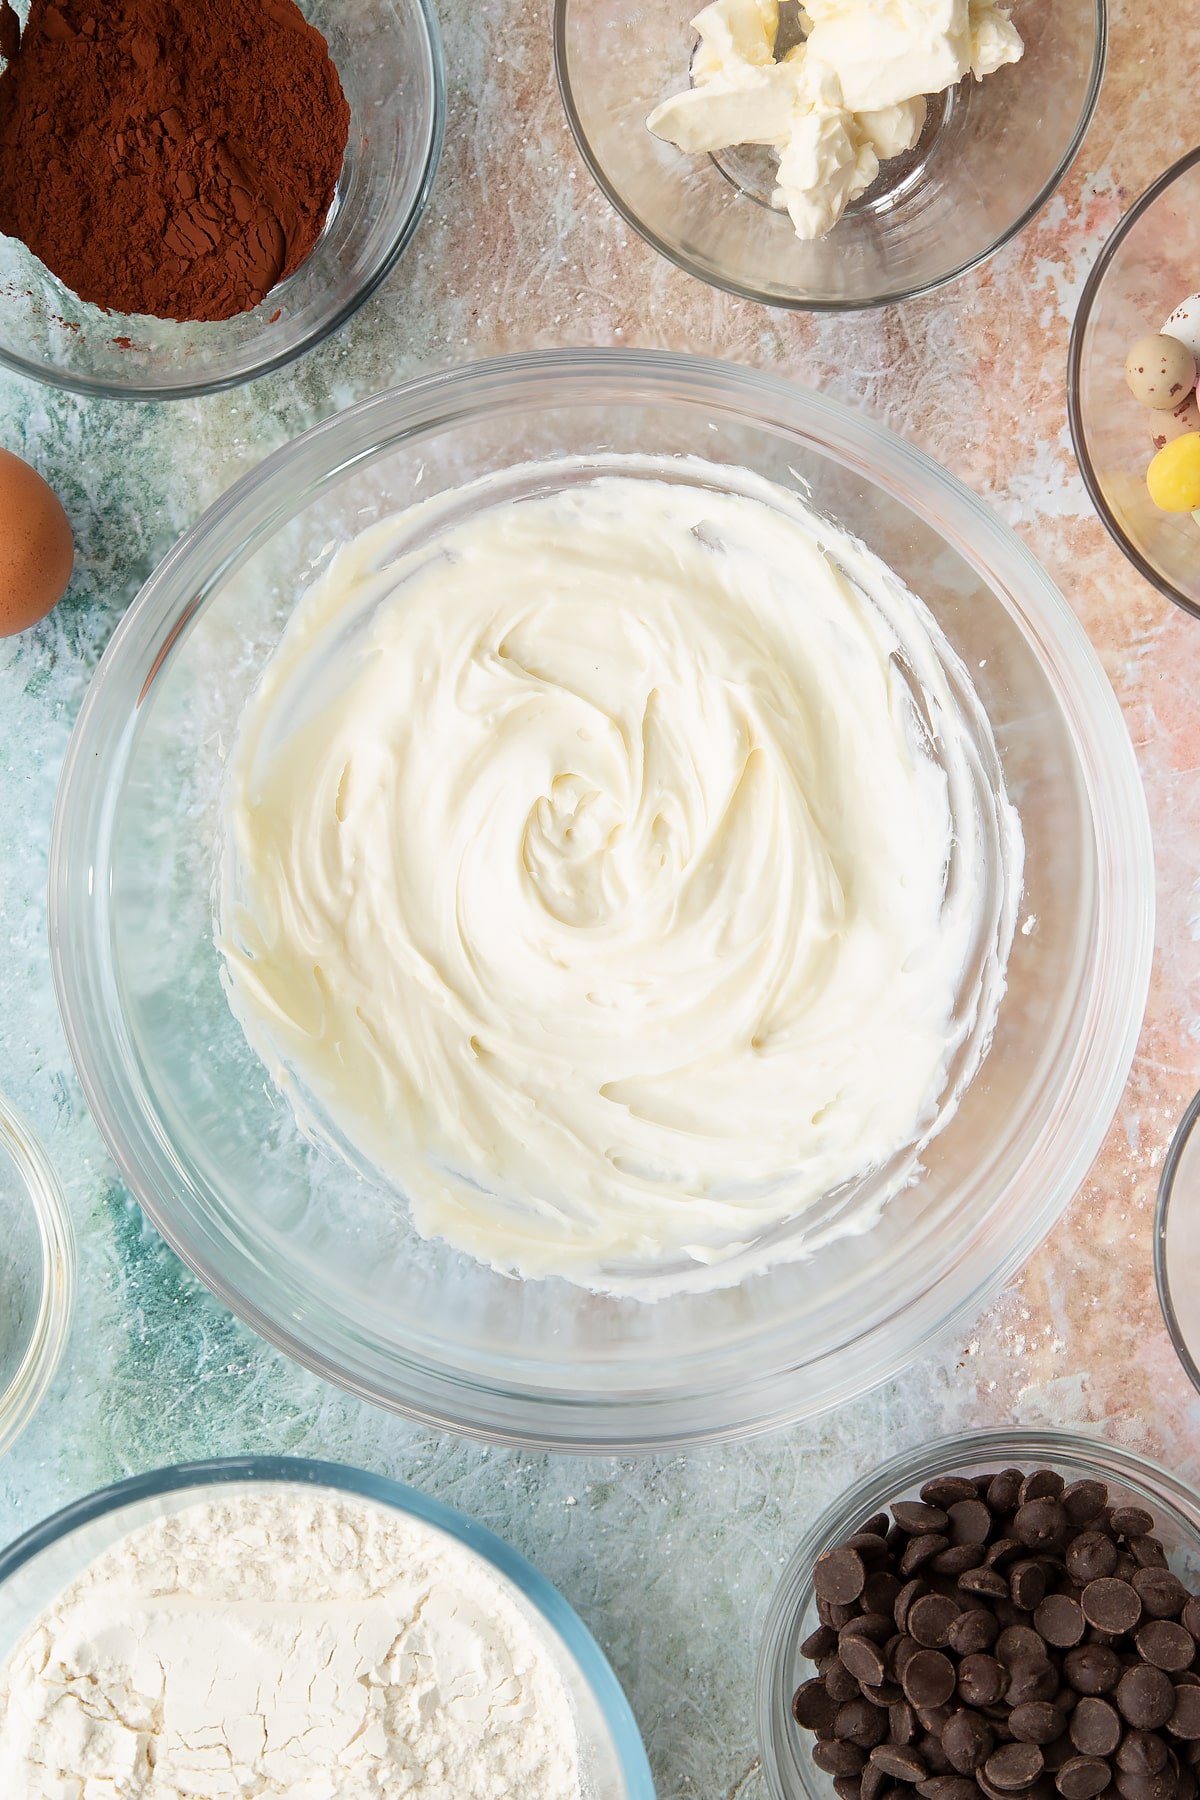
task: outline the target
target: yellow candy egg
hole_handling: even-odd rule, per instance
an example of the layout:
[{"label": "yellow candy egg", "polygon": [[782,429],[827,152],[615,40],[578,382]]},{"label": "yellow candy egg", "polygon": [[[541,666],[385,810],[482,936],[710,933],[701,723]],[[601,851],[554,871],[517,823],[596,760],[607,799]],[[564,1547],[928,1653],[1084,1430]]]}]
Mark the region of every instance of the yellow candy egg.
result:
[{"label": "yellow candy egg", "polygon": [[1147,482],[1152,500],[1160,509],[1169,512],[1192,512],[1200,508],[1200,431],[1194,431],[1168,442],[1153,458],[1147,474]]}]

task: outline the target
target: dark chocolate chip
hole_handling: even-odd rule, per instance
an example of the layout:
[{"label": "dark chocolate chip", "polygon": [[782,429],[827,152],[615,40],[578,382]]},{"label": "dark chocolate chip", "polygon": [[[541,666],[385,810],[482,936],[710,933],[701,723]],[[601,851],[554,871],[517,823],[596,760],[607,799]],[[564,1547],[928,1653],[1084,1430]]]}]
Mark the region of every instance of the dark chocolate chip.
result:
[{"label": "dark chocolate chip", "polygon": [[1024,1560],[1014,1564],[1009,1572],[1010,1593],[1014,1604],[1024,1611],[1032,1613],[1046,1595],[1049,1582],[1047,1569],[1040,1561]]},{"label": "dark chocolate chip", "polygon": [[821,1679],[812,1679],[800,1685],[793,1696],[792,1713],[796,1722],[806,1729],[816,1732],[827,1732],[831,1730],[837,1709]]},{"label": "dark chocolate chip", "polygon": [[949,1548],[938,1553],[929,1563],[929,1569],[939,1574],[956,1576],[984,1564],[986,1552],[983,1544],[952,1544]]},{"label": "dark chocolate chip", "polygon": [[1063,1718],[1059,1710],[1048,1702],[1029,1702],[1014,1708],[1009,1717],[1008,1725],[1015,1739],[1036,1744],[1040,1746],[1051,1743],[1061,1735],[1063,1728]]},{"label": "dark chocolate chip", "polygon": [[908,1611],[908,1632],[923,1647],[939,1649],[948,1644],[950,1628],[961,1611],[957,1602],[943,1595],[930,1593],[915,1601]]},{"label": "dark chocolate chip", "polygon": [[929,1591],[928,1583],[920,1576],[906,1582],[901,1588],[893,1607],[893,1615],[898,1629],[904,1632],[907,1628],[907,1615],[913,1601]]},{"label": "dark chocolate chip", "polygon": [[833,1789],[839,1800],[861,1800],[861,1780],[856,1777],[834,1777],[832,1781]]},{"label": "dark chocolate chip", "polygon": [[950,1628],[948,1636],[949,1646],[963,1657],[979,1652],[990,1650],[997,1640],[1001,1628],[993,1613],[981,1607],[973,1606],[958,1614]]},{"label": "dark chocolate chip", "polygon": [[978,1545],[986,1543],[993,1527],[993,1517],[985,1502],[977,1497],[956,1502],[949,1508],[949,1531],[953,1543],[959,1545]]},{"label": "dark chocolate chip", "polygon": [[902,1590],[902,1585],[898,1578],[887,1570],[882,1569],[869,1574],[864,1585],[862,1604],[872,1612],[883,1613],[893,1620],[896,1601]]},{"label": "dark chocolate chip", "polygon": [[885,1681],[887,1676],[887,1665],[881,1646],[869,1638],[859,1637],[848,1637],[843,1633],[839,1640],[838,1655],[845,1668],[862,1684],[877,1687]]},{"label": "dark chocolate chip", "polygon": [[951,1715],[942,1733],[942,1745],[953,1767],[960,1775],[973,1775],[988,1758],[995,1746],[995,1735],[990,1725],[979,1713],[967,1708],[960,1708]]},{"label": "dark chocolate chip", "polygon": [[1019,1792],[1030,1788],[1043,1771],[1044,1763],[1040,1749],[1034,1744],[1016,1742],[1003,1746],[994,1752],[984,1765],[983,1773],[990,1784],[1003,1793]]},{"label": "dark chocolate chip", "polygon": [[1147,1619],[1177,1619],[1184,1609],[1188,1596],[1182,1582],[1168,1570],[1156,1567],[1139,1568],[1131,1581],[1142,1602],[1143,1614]]},{"label": "dark chocolate chip", "polygon": [[1049,1595],[1036,1606],[1033,1621],[1035,1629],[1047,1643],[1057,1648],[1068,1649],[1080,1643],[1085,1631],[1085,1620],[1080,1604],[1065,1594],[1058,1593]]},{"label": "dark chocolate chip", "polygon": [[927,1768],[921,1756],[914,1747],[891,1744],[882,1744],[871,1752],[871,1764],[882,1770],[895,1781],[913,1784],[924,1779],[927,1773]]},{"label": "dark chocolate chip", "polygon": [[1028,1553],[1027,1547],[1014,1538],[1002,1537],[988,1547],[985,1558],[987,1566],[1003,1570],[1010,1568],[1015,1561],[1025,1558]]},{"label": "dark chocolate chip", "polygon": [[1056,1499],[1048,1496],[1029,1500],[1019,1508],[1012,1522],[1012,1535],[1027,1547],[1039,1550],[1053,1546],[1061,1541],[1067,1529],[1067,1518],[1061,1503]]},{"label": "dark chocolate chip", "polygon": [[1116,1754],[1117,1767],[1128,1773],[1156,1774],[1166,1765],[1168,1758],[1168,1746],[1157,1733],[1144,1730],[1131,1730],[1124,1738]]},{"label": "dark chocolate chip", "polygon": [[996,1645],[996,1655],[998,1660],[1011,1670],[1020,1662],[1040,1662],[1045,1660],[1045,1648],[1042,1640],[1036,1631],[1025,1625],[1016,1625],[1002,1631]]},{"label": "dark chocolate chip", "polygon": [[955,1691],[956,1679],[954,1666],[948,1657],[936,1650],[922,1649],[910,1658],[904,1670],[902,1680],[905,1695],[915,1707],[938,1706],[949,1700]]},{"label": "dark chocolate chip", "polygon": [[1006,1698],[1011,1708],[1033,1701],[1051,1700],[1056,1697],[1059,1687],[1059,1678],[1054,1666],[1047,1660],[1022,1662],[1015,1666],[1011,1672]]},{"label": "dark chocolate chip", "polygon": [[1116,1792],[1125,1800],[1174,1800],[1177,1782],[1176,1772],[1168,1767],[1153,1776],[1118,1771],[1115,1777]]},{"label": "dark chocolate chip", "polygon": [[860,1696],[838,1709],[833,1722],[833,1732],[835,1737],[855,1744],[862,1749],[869,1750],[882,1743],[888,1735],[888,1715]]},{"label": "dark chocolate chip", "polygon": [[1127,1670],[1122,1676],[1115,1693],[1116,1705],[1130,1725],[1140,1730],[1155,1730],[1167,1723],[1175,1709],[1175,1687],[1167,1673],[1147,1663]]},{"label": "dark chocolate chip", "polygon": [[912,1537],[906,1545],[899,1562],[898,1569],[901,1576],[907,1579],[949,1546],[949,1539],[941,1533],[930,1533]]},{"label": "dark chocolate chip", "polygon": [[912,1637],[904,1633],[889,1655],[891,1669],[896,1679],[901,1680],[907,1663],[920,1647]]},{"label": "dark chocolate chip", "polygon": [[890,1516],[885,1512],[879,1512],[866,1521],[858,1530],[862,1533],[868,1533],[885,1539],[891,1526]]},{"label": "dark chocolate chip", "polygon": [[1065,1800],[1095,1800],[1109,1784],[1111,1775],[1108,1763],[1100,1758],[1077,1756],[1062,1765],[1056,1776],[1056,1785]]},{"label": "dark chocolate chip", "polygon": [[1128,1549],[1130,1556],[1139,1569],[1152,1568],[1164,1569],[1168,1565],[1165,1550],[1160,1540],[1151,1536],[1143,1536],[1129,1540]]},{"label": "dark chocolate chip", "polygon": [[1116,1577],[1094,1579],[1084,1587],[1080,1603],[1087,1622],[1100,1630],[1113,1634],[1122,1634],[1133,1630],[1141,1616],[1141,1602],[1133,1585]]},{"label": "dark chocolate chip", "polygon": [[1000,1600],[1009,1598],[1009,1590],[1007,1581],[996,1569],[983,1567],[970,1570],[959,1576],[957,1585],[963,1592]]},{"label": "dark chocolate chip", "polygon": [[855,1776],[860,1774],[866,1763],[866,1754],[855,1745],[833,1739],[818,1741],[812,1748],[812,1757],[817,1766],[832,1776]]},{"label": "dark chocolate chip", "polygon": [[863,1696],[874,1705],[885,1711],[890,1711],[891,1706],[903,1698],[902,1688],[897,1682],[888,1680],[878,1685],[862,1684],[860,1690]]},{"label": "dark chocolate chip", "polygon": [[918,1741],[916,1747],[925,1762],[931,1774],[948,1774],[953,1772],[952,1764],[943,1749],[940,1738],[932,1733],[926,1732]]},{"label": "dark chocolate chip", "polygon": [[843,1627],[839,1635],[839,1642],[852,1637],[865,1636],[880,1644],[886,1643],[895,1633],[895,1627],[892,1618],[886,1613],[869,1611],[860,1614]]},{"label": "dark chocolate chip", "polygon": [[836,1655],[820,1666],[822,1675],[830,1697],[838,1706],[857,1696],[859,1685],[856,1679]]},{"label": "dark chocolate chip", "polygon": [[1111,1756],[1122,1738],[1122,1724],[1118,1712],[1108,1701],[1093,1697],[1083,1697],[1071,1715],[1069,1731],[1072,1742],[1081,1754],[1089,1756]]},{"label": "dark chocolate chip", "polygon": [[813,1577],[815,1590],[818,1596],[832,1606],[846,1605],[858,1598],[862,1593],[866,1578],[866,1571],[861,1557],[857,1551],[843,1545],[824,1552],[815,1565]]},{"label": "dark chocolate chip", "polygon": [[917,1785],[916,1792],[925,1800],[978,1800],[978,1789],[974,1781],[962,1776],[952,1774],[932,1776]]},{"label": "dark chocolate chip", "polygon": [[921,1501],[903,1500],[894,1503],[891,1510],[895,1523],[913,1537],[945,1532],[949,1521],[947,1511]]},{"label": "dark chocolate chip", "polygon": [[1042,1747],[1044,1760],[1047,1773],[1053,1776],[1067,1762],[1073,1759],[1076,1753],[1066,1728],[1066,1714],[1061,1714],[1062,1729],[1060,1735]]},{"label": "dark chocolate chip", "polygon": [[1118,1551],[1111,1539],[1098,1531],[1079,1533],[1066,1548],[1064,1559],[1068,1574],[1081,1588],[1095,1580],[1111,1576],[1117,1567]]},{"label": "dark chocolate chip", "polygon": [[983,1653],[973,1653],[964,1657],[959,1667],[957,1680],[959,1696],[967,1705],[976,1707],[994,1705],[1003,1699],[1008,1686],[1008,1672],[1000,1662],[991,1656]]},{"label": "dark chocolate chip", "polygon": [[1195,1642],[1181,1624],[1164,1619],[1156,1619],[1144,1624],[1136,1633],[1135,1642],[1139,1654],[1144,1661],[1161,1670],[1178,1673],[1189,1669],[1196,1652]]},{"label": "dark chocolate chip", "polygon": [[1176,1738],[1190,1742],[1200,1742],[1200,1686],[1186,1686],[1177,1684],[1174,1690],[1175,1702],[1171,1717],[1167,1722],[1167,1729]]},{"label": "dark chocolate chip", "polygon": [[948,1511],[954,1504],[964,1500],[973,1500],[978,1497],[976,1485],[972,1479],[961,1476],[950,1475],[933,1478],[920,1489],[920,1498],[929,1505]]},{"label": "dark chocolate chip", "polygon": [[814,1662],[819,1662],[837,1648],[837,1633],[830,1627],[821,1625],[804,1640],[800,1647],[801,1655]]},{"label": "dark chocolate chip", "polygon": [[1022,1471],[1008,1468],[996,1475],[990,1483],[984,1496],[990,1509],[996,1514],[1005,1515],[1015,1510],[1019,1502],[1019,1497],[1024,1478]]},{"label": "dark chocolate chip", "polygon": [[1152,1532],[1154,1524],[1153,1516],[1141,1508],[1133,1507],[1114,1508],[1110,1516],[1111,1527],[1120,1535],[1129,1538],[1144,1536]]},{"label": "dark chocolate chip", "polygon": [[1184,1626],[1194,1638],[1200,1641],[1200,1596],[1190,1596],[1185,1603],[1182,1613],[1182,1622]]},{"label": "dark chocolate chip", "polygon": [[904,1698],[890,1706],[888,1713],[888,1732],[892,1742],[902,1746],[913,1743],[918,1736],[919,1728],[915,1712],[910,1703]]},{"label": "dark chocolate chip", "polygon": [[1060,1497],[1069,1522],[1072,1526],[1079,1528],[1090,1524],[1108,1505],[1108,1491],[1104,1483],[1085,1478],[1066,1487]]},{"label": "dark chocolate chip", "polygon": [[1058,1472],[1042,1468],[1031,1473],[1023,1480],[1018,1497],[1018,1504],[1022,1506],[1036,1499],[1045,1498],[1059,1499],[1064,1492],[1066,1484],[1064,1479]]}]

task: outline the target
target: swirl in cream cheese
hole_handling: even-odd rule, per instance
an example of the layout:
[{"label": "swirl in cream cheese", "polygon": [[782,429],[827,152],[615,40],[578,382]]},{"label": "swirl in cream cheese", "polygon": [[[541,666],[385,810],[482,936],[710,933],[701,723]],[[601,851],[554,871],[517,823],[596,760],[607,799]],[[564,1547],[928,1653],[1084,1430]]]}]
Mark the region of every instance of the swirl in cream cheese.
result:
[{"label": "swirl in cream cheese", "polygon": [[218,939],[235,1014],[310,1131],[333,1140],[403,1189],[417,1225],[509,1273],[563,1276],[604,1291],[650,1293],[725,1283],[762,1262],[804,1253],[818,1233],[863,1228],[852,1205],[831,1225],[821,1201],[868,1172],[891,1168],[885,1195],[910,1177],[919,1147],[944,1122],[983,1051],[1000,994],[1019,886],[1020,832],[997,775],[980,771],[995,749],[969,680],[926,609],[865,549],[765,480],[698,461],[610,458],[598,473],[564,462],[532,471],[520,499],[494,499],[486,481],[413,508],[343,548],[298,607],[243,716],[227,776]]}]

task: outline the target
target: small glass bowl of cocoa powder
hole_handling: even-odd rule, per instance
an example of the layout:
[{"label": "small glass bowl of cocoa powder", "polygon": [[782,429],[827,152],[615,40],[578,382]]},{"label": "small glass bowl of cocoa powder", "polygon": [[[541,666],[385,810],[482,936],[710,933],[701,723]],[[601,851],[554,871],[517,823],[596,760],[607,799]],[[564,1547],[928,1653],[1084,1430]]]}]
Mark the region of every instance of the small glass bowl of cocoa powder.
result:
[{"label": "small glass bowl of cocoa powder", "polygon": [[[1151,1515],[1155,1553],[1193,1594],[1200,1589],[1200,1494],[1156,1463],[1099,1438],[1064,1432],[1011,1430],[974,1432],[929,1443],[892,1458],[834,1501],[803,1536],[769,1603],[758,1666],[755,1699],[758,1735],[771,1800],[840,1800],[839,1787],[849,1793],[855,1783],[837,1779],[814,1762],[815,1736],[799,1724],[792,1708],[797,1692],[819,1672],[801,1646],[812,1648],[820,1617],[815,1575],[818,1560],[862,1530],[878,1529],[883,1513],[893,1513],[897,1503],[938,1497],[934,1490],[950,1476],[979,1481],[1000,1471],[1051,1472],[1074,1492],[1099,1484],[1110,1508]],[[1023,1800],[1047,1787],[1060,1800],[1061,1791],[1049,1776],[1021,1796]],[[950,1579],[946,1575],[919,1584],[934,1588]],[[900,1791],[921,1800],[916,1785],[905,1785]],[[1174,1680],[1200,1680],[1191,1674]],[[977,1800],[987,1800],[982,1785]],[[974,1593],[962,1597],[976,1604]]]},{"label": "small glass bowl of cocoa powder", "polygon": [[[264,242],[252,224],[230,255],[230,274],[235,280],[248,254],[272,271],[296,261],[295,246],[320,231],[313,246],[283,279],[242,285],[234,316],[186,320],[89,303],[55,276],[18,236],[0,236],[0,364],[43,382],[97,396],[147,400],[192,396],[241,384],[293,361],[337,330],[385,279],[412,238],[431,192],[444,132],[445,92],[440,34],[431,0],[297,0],[304,19],[324,36],[351,114],[344,158],[324,223],[298,221],[288,193],[276,208],[268,200],[279,188],[238,143],[261,100],[298,99],[300,151],[292,177],[301,188],[322,160],[311,75],[287,47],[295,38],[274,0],[263,0],[263,58],[248,81],[246,56],[228,56],[220,96],[188,114],[186,94],[179,108],[150,106],[137,123],[138,144],[110,142],[111,122],[72,121],[76,156],[80,133],[97,130],[96,157],[111,157],[113,170],[151,170],[157,182],[146,203],[161,212],[165,168],[178,176],[178,198],[167,210],[162,229],[163,257],[205,252],[210,229],[221,257],[226,243],[194,176],[204,164],[228,169],[240,206],[261,205],[268,219]],[[78,266],[119,268],[123,248],[117,200],[90,205],[89,218],[63,222]],[[35,191],[32,207],[7,197],[27,235],[37,239],[40,208],[68,204],[70,184],[26,180],[21,192]],[[147,62],[147,84],[155,79],[154,59],[173,55],[171,44],[130,42],[129,57]],[[17,0],[17,13],[27,23],[21,56],[37,21],[39,0]],[[197,19],[209,36],[226,14],[220,0]],[[13,44],[16,26],[0,14],[0,55]],[[245,11],[229,7],[230,30],[245,32]],[[34,68],[22,79],[54,81]],[[141,292],[136,278],[117,292]],[[38,154],[53,157],[57,146],[47,143]]]}]

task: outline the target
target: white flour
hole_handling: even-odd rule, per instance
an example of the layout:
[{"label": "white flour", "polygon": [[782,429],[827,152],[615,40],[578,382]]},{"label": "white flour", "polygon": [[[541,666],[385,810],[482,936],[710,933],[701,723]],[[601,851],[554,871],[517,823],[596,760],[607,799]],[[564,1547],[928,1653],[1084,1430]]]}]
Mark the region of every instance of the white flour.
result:
[{"label": "white flour", "polygon": [[102,1556],[45,1611],[0,1671],[0,1794],[13,1800],[267,1800],[581,1800],[572,1707],[545,1633],[513,1592],[459,1542],[405,1516],[360,1500],[290,1486],[243,1491],[196,1504],[131,1534]]}]

